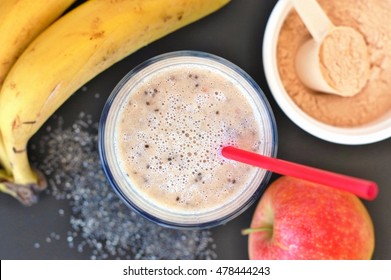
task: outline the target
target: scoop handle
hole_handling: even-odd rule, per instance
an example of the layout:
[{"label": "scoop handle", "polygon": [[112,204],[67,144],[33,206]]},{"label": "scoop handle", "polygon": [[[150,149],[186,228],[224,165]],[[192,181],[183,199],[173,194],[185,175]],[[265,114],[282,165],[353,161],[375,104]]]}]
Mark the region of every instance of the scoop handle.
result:
[{"label": "scoop handle", "polygon": [[222,155],[226,158],[258,167],[274,172],[281,175],[286,175],[303,179],[313,182],[336,188],[342,190],[350,192],[364,199],[369,200],[375,199],[378,193],[378,187],[375,182],[349,176],[336,173],[315,168],[275,158],[265,156],[255,153],[236,148],[231,146],[227,146],[222,149]]},{"label": "scoop handle", "polygon": [[294,7],[297,12],[304,23],[314,40],[318,43],[322,42],[323,39],[330,29],[334,28],[334,25],[326,14],[316,0],[291,0]]}]

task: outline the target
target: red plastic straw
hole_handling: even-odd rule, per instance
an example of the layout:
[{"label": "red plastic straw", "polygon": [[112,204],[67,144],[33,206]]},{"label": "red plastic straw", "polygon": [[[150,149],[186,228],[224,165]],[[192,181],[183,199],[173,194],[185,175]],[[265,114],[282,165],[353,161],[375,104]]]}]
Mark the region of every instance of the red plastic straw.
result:
[{"label": "red plastic straw", "polygon": [[262,168],[282,175],[286,175],[303,179],[350,192],[364,199],[369,200],[375,199],[378,193],[378,187],[375,182],[335,173],[286,161],[270,157],[228,146],[222,149],[222,155],[227,158],[233,160]]}]

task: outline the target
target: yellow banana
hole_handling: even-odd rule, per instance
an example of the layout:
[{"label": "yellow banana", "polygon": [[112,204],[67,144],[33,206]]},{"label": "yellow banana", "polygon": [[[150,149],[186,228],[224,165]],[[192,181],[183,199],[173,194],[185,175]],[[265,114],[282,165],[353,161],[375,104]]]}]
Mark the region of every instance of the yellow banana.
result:
[{"label": "yellow banana", "polygon": [[11,67],[18,57],[31,41],[40,33],[63,13],[75,0],[52,0],[42,1],[20,0],[1,0],[0,5],[0,87],[6,75]]},{"label": "yellow banana", "polygon": [[98,0],[85,2],[59,19],[36,38],[23,53],[11,69],[4,83],[0,93],[0,127],[8,161],[6,165],[7,171],[12,174],[15,184],[27,184],[38,183],[36,173],[31,170],[26,149],[27,143],[31,137],[65,100],[84,84],[98,74],[112,65],[145,45],[170,33],[219,9],[231,0]]},{"label": "yellow banana", "polygon": [[0,182],[6,181],[7,182],[11,182],[13,180],[12,177],[11,178],[9,174],[7,174],[7,173],[4,169],[0,169]]},{"label": "yellow banana", "polygon": [[0,192],[2,192],[10,195],[18,200],[23,204],[27,206],[34,204],[38,200],[38,196],[39,192],[46,188],[46,181],[43,175],[40,171],[36,171],[38,176],[38,183],[26,184],[15,184],[11,173],[10,175],[5,169],[1,169],[1,165],[8,162],[1,135],[0,133]]},{"label": "yellow banana", "polygon": [[[14,63],[23,51],[34,38],[53,22],[70,6],[77,0],[54,0],[42,1],[20,0],[1,0],[0,5],[0,88],[8,72]],[[4,148],[1,133],[0,134],[0,168],[8,163],[7,157]],[[0,179],[4,177],[3,174],[9,175],[4,170],[0,170]]]},{"label": "yellow banana", "polygon": [[0,130],[0,181],[2,177],[3,172],[5,175],[6,173],[6,171],[1,169],[3,167],[4,169],[5,164],[9,163],[8,162],[8,160],[6,154],[5,148],[3,142],[2,136]]}]

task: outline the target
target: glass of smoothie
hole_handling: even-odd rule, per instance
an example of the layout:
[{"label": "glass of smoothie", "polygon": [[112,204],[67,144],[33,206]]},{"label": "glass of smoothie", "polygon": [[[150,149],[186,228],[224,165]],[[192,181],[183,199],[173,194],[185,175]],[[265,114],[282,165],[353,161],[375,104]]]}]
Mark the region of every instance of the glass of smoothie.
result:
[{"label": "glass of smoothie", "polygon": [[99,133],[99,149],[104,170],[109,181],[115,191],[126,204],[148,219],[161,225],[173,228],[208,228],[223,224],[239,215],[257,200],[266,187],[271,175],[268,171],[226,159],[221,154],[221,148],[227,145],[234,146],[268,156],[275,156],[277,148],[277,134],[275,120],[269,104],[262,91],[252,78],[237,66],[221,57],[199,51],[178,51],[157,56],[146,61],[135,68],[124,77],[115,88],[107,101],[102,114]]}]

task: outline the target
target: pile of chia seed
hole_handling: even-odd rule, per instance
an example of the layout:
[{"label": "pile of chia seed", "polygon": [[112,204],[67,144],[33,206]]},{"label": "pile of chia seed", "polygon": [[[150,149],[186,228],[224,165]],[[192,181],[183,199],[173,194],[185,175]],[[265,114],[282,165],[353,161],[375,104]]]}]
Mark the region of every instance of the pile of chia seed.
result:
[{"label": "pile of chia seed", "polygon": [[[71,127],[65,127],[63,120],[59,117],[53,116],[57,123],[54,127],[46,126],[44,136],[32,147],[35,157],[34,163],[46,176],[48,183],[47,193],[58,200],[68,200],[71,210],[69,222],[73,231],[68,231],[65,237],[70,248],[74,248],[80,252],[91,252],[91,259],[216,259],[215,246],[210,231],[206,230],[175,230],[162,227],[147,220],[127,207],[113,191],[106,178],[102,169],[98,151],[98,124],[88,115],[81,113]],[[60,236],[56,233],[52,233],[51,241],[58,240]],[[64,217],[64,209],[58,209],[58,214]],[[33,246],[39,248],[39,242]]]}]

